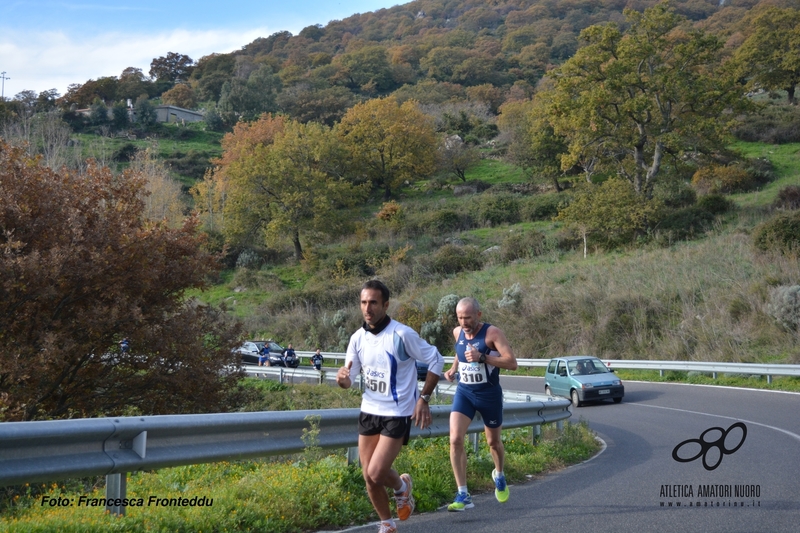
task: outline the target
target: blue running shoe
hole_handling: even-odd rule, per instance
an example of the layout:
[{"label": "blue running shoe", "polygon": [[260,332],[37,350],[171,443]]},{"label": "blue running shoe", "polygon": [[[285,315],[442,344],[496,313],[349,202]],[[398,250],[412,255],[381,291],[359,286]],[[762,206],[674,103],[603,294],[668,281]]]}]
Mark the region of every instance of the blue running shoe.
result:
[{"label": "blue running shoe", "polygon": [[460,512],[474,507],[471,497],[469,493],[457,492],[454,502],[448,505],[448,511]]},{"label": "blue running shoe", "polygon": [[492,476],[496,486],[495,493],[496,498],[500,503],[504,503],[508,500],[509,496],[509,490],[506,481],[505,476],[503,475],[498,476],[496,469],[493,469]]}]

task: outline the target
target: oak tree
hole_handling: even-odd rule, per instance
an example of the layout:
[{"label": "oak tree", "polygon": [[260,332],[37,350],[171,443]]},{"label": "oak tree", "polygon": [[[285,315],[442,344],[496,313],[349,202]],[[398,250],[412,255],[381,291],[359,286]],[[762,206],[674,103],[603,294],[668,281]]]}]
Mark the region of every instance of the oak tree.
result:
[{"label": "oak tree", "polygon": [[749,78],[750,87],[771,90],[786,90],[790,104],[796,104],[795,91],[800,79],[800,10],[791,8],[783,9],[775,7],[770,7],[761,11],[753,18],[751,26],[754,30],[735,53],[741,74]]},{"label": "oak tree", "polygon": [[638,193],[648,195],[667,157],[677,161],[686,153],[699,154],[712,152],[724,146],[727,128],[726,111],[745,105],[743,93],[730,76],[724,75],[718,60],[722,44],[716,37],[693,28],[663,2],[640,13],[626,9],[625,14],[630,27],[623,31],[614,25],[590,26],[580,36],[588,43],[554,72],[555,82],[551,118],[556,133],[568,139],[568,153],[562,157],[562,168],[567,169],[577,164],[590,173],[603,165],[629,179]]},{"label": "oak tree", "polygon": [[433,119],[418,109],[416,102],[411,100],[399,104],[393,96],[380,99],[375,99],[359,104],[348,110],[338,126],[338,133],[351,158],[354,172],[377,188],[383,188],[385,200],[391,198],[392,192],[402,186],[405,181],[427,177],[436,170],[436,140]]}]

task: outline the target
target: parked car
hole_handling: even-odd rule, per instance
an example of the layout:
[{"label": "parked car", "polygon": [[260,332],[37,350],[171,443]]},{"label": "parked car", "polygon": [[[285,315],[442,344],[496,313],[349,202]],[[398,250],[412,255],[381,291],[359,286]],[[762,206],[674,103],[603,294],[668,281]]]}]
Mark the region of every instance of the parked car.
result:
[{"label": "parked car", "polygon": [[[271,340],[255,340],[253,341],[246,341],[234,351],[242,356],[242,362],[246,364],[251,364],[258,365],[260,353],[265,345],[269,345],[269,350],[270,364],[276,366],[284,366],[281,355],[284,349],[283,347]],[[277,363],[280,359],[280,364]]]},{"label": "parked car", "polygon": [[600,359],[590,356],[570,356],[551,359],[547,367],[545,375],[545,394],[556,396],[562,396],[570,399],[575,407],[580,407],[586,402],[610,399],[619,404],[624,396],[624,387],[621,380]]},{"label": "parked car", "polygon": [[427,377],[428,369],[428,365],[419,361],[415,361],[418,381],[425,381]]}]

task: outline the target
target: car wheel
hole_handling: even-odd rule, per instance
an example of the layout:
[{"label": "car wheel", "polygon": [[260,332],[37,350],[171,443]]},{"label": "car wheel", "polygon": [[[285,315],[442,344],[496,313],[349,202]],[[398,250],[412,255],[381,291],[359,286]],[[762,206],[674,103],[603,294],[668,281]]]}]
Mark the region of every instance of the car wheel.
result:
[{"label": "car wheel", "polygon": [[619,404],[617,403],[621,403],[622,399],[622,397],[616,397],[618,398],[613,398],[613,402]]},{"label": "car wheel", "polygon": [[576,389],[571,390],[571,396],[572,404],[576,407],[580,407],[583,405],[580,401],[578,393]]},{"label": "car wheel", "polygon": [[545,394],[548,396],[553,396],[551,388],[548,386],[546,386],[545,389]]}]

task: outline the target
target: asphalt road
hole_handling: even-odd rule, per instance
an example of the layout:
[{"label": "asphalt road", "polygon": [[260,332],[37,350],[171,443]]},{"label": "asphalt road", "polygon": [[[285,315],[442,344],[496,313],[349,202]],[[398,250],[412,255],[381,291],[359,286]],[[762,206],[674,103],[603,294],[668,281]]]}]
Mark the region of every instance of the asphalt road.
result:
[{"label": "asphalt road", "polygon": [[[416,515],[398,525],[399,533],[452,533],[607,532],[611,533],[670,532],[735,533],[800,531],[800,394],[672,384],[625,382],[626,396],[621,404],[606,402],[573,409],[572,420],[586,420],[606,446],[595,458],[553,474],[510,487],[511,497],[505,505],[497,503],[492,493],[474,496],[475,507],[462,513],[449,513],[445,510]],[[721,442],[728,451],[742,445],[733,453],[721,454],[719,446],[709,446],[706,458],[708,468],[719,462],[713,470],[706,469],[701,458],[688,462],[677,462],[672,451],[687,439],[699,439],[704,431],[716,426],[725,430],[738,423]],[[543,378],[503,377],[504,389],[543,392]],[[699,443],[682,446],[678,456],[687,459],[701,452]],[[707,432],[704,441],[711,443],[723,437],[721,430]],[[378,526],[371,524],[350,531],[376,531]]]}]

